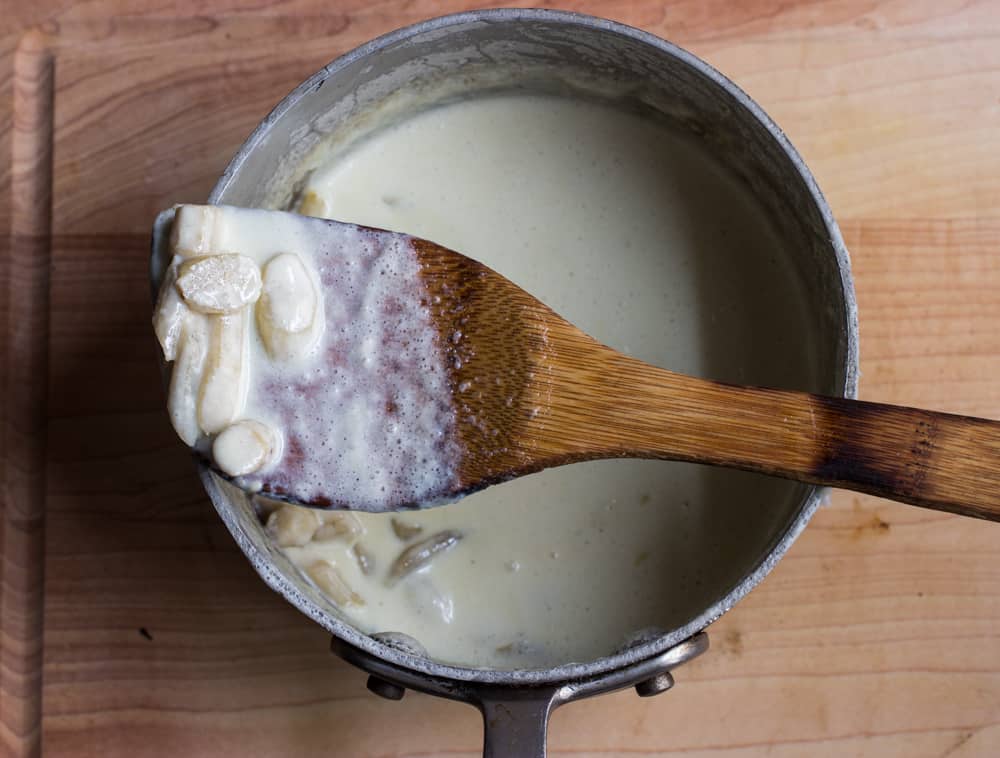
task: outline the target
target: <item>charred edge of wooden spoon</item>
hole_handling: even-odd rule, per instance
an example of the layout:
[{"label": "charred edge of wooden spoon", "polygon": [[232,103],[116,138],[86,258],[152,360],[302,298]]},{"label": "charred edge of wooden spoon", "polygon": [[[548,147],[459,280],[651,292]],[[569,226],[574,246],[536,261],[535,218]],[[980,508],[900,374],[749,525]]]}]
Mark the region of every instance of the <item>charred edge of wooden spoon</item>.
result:
[{"label": "charred edge of wooden spoon", "polygon": [[[996,491],[997,478],[986,462],[997,452],[995,422],[990,420],[868,402],[854,403],[836,398],[816,397],[812,401],[818,424],[829,430],[817,446],[816,463],[811,471],[819,481],[846,481],[861,485],[852,489],[971,517],[997,520],[993,497],[988,493]],[[938,458],[943,455],[954,459],[944,466]]]},{"label": "charred edge of wooden spoon", "polygon": [[[817,424],[823,430],[830,430],[830,434],[823,434],[816,450],[816,458],[811,472],[817,479],[836,481],[856,481],[872,489],[887,491],[897,489],[904,485],[907,490],[922,483],[925,472],[894,464],[888,450],[873,456],[873,441],[868,434],[872,426],[891,423],[896,409],[876,404],[855,404],[850,406],[836,398],[816,397],[811,400]],[[915,456],[924,457],[933,446],[934,428],[921,422],[915,428],[916,433],[911,451]]]}]

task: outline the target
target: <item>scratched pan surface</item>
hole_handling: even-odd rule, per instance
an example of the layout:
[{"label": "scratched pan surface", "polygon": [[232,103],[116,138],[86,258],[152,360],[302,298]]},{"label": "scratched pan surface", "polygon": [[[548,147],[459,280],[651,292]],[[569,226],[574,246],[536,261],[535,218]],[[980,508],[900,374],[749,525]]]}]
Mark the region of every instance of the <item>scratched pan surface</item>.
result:
[{"label": "scratched pan surface", "polygon": [[[689,134],[750,189],[789,249],[798,251],[794,264],[817,326],[809,357],[818,385],[808,389],[835,396],[855,397],[857,373],[857,330],[855,302],[847,254],[829,210],[810,174],[780,131],[745,94],[703,62],[654,36],[610,22],[562,12],[510,10],[471,13],[437,19],[377,39],[328,65],[283,100],[246,142],[212,193],[210,202],[275,208],[287,204],[308,165],[304,160],[320,142],[347,144],[358,135],[416,111],[449,100],[492,91],[581,92],[648,113]],[[746,536],[755,558],[702,588],[695,613],[662,635],[606,657],[544,669],[500,671],[439,663],[385,645],[354,628],[298,572],[266,536],[244,495],[205,469],[201,472],[205,488],[234,538],[266,583],[346,644],[380,660],[431,678],[507,686],[555,683],[614,672],[659,654],[691,637],[725,612],[767,574],[807,523],[824,493],[815,488],[789,483],[788,501]]]}]

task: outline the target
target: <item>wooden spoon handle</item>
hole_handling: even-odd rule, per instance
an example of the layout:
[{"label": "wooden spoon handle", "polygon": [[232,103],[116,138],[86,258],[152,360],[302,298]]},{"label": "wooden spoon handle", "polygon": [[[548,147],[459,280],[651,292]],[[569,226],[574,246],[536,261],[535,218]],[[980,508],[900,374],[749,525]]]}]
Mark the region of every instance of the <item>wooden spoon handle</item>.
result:
[{"label": "wooden spoon handle", "polygon": [[992,520],[1000,520],[1000,422],[890,405],[830,398],[804,396],[802,401],[819,410],[822,425],[810,440],[816,453],[816,462],[807,473],[807,481],[855,490],[925,507]]},{"label": "wooden spoon handle", "polygon": [[689,377],[660,369],[605,349],[598,382],[592,374],[583,381],[552,386],[550,429],[559,429],[561,452],[570,458],[593,457],[582,452],[600,450],[602,456],[633,456],[701,462],[766,473],[805,482],[859,491],[934,509],[1000,521],[1000,422],[882,404],[824,397],[789,391],[740,387]]}]

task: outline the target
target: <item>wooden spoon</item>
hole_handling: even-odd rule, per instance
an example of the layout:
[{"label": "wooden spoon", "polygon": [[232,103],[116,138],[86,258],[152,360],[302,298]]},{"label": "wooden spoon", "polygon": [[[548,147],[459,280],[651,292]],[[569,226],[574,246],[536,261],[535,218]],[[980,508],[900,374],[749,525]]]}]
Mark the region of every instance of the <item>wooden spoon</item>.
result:
[{"label": "wooden spoon", "polygon": [[931,411],[782,390],[737,386],[674,373],[619,353],[588,336],[519,287],[482,264],[430,242],[415,240],[427,288],[439,297],[430,305],[439,335],[464,334],[462,354],[450,369],[454,388],[477,377],[496,375],[517,383],[512,407],[505,403],[512,387],[479,380],[482,394],[454,393],[460,419],[473,416],[490,419],[490,426],[460,423],[464,454],[460,469],[461,487],[470,491],[533,471],[577,461],[622,457],[679,460],[754,471],[812,484],[849,489],[919,506],[1000,521],[1000,422]]},{"label": "wooden spoon", "polygon": [[[649,365],[600,344],[504,277],[472,259],[425,240],[399,235],[417,254],[432,320],[446,355],[461,458],[451,484],[433,499],[451,498],[542,469],[585,460],[628,457],[687,461],[754,471],[803,482],[854,490],[920,506],[1000,521],[1000,422],[923,410],[771,389],[736,386],[687,376]],[[281,498],[281,488],[270,488],[264,471],[262,492]],[[328,508],[332,500],[319,497],[300,504]],[[405,508],[420,504],[399,502],[392,507]],[[334,228],[338,222],[314,220]]]}]

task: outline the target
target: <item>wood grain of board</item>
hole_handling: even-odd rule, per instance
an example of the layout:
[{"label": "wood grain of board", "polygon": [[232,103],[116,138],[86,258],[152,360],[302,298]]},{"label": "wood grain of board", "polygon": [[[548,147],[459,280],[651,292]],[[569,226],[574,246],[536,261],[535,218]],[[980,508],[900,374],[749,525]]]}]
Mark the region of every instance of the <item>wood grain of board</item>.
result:
[{"label": "wood grain of board", "polygon": [[7,260],[9,329],[7,335],[4,435],[3,591],[0,600],[3,627],[0,636],[0,693],[5,701],[0,726],[0,745],[18,752],[38,752],[41,736],[45,543],[46,444],[47,394],[44,378],[48,375],[49,284],[51,275],[50,246],[52,151],[53,59],[42,36],[30,32],[20,39],[15,58],[10,173],[11,194],[9,247]]},{"label": "wood grain of board", "polygon": [[[155,211],[173,202],[203,199],[242,138],[283,94],[326,61],[377,34],[443,12],[489,5],[428,0],[227,0],[215,3],[95,0],[38,0],[0,8],[0,152],[0,182],[0,344],[3,498],[0,654],[0,735],[6,755],[214,755],[474,756],[482,739],[477,713],[467,707],[413,694],[394,704],[368,694],[363,675],[329,655],[325,634],[261,584],[216,518],[165,418],[147,322],[146,234]],[[861,318],[863,398],[1000,418],[1000,6],[990,0],[783,2],[580,0],[547,5],[603,15],[639,26],[686,46],[731,76],[774,116],[812,167],[843,228],[853,259]],[[990,756],[1000,754],[1000,533],[997,526],[837,493],[766,581],[710,630],[714,649],[677,673],[677,688],[661,698],[641,700],[628,692],[568,706],[554,714],[550,744],[553,755],[828,756]],[[17,128],[45,98],[29,72],[46,56],[52,67],[51,239],[17,225],[39,219],[46,178],[17,167],[45,155],[44,131]],[[44,515],[43,553],[31,558],[32,540],[10,530]],[[36,270],[22,259],[27,244],[41,245],[51,264]],[[43,416],[29,440],[15,439],[34,414]]]}]

